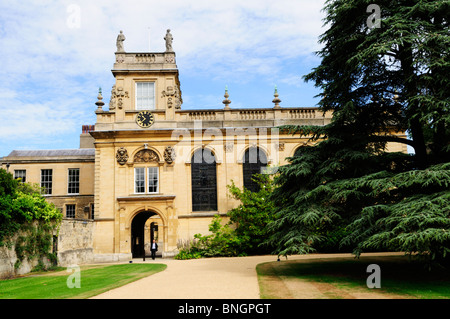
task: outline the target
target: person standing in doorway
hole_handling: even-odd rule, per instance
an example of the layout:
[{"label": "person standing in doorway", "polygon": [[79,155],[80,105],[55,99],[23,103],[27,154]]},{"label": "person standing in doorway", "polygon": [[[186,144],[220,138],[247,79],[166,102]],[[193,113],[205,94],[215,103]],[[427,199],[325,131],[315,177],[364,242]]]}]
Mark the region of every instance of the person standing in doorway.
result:
[{"label": "person standing in doorway", "polygon": [[157,249],[158,251],[158,246],[155,240],[153,240],[151,247],[151,256],[154,261],[155,259]]}]

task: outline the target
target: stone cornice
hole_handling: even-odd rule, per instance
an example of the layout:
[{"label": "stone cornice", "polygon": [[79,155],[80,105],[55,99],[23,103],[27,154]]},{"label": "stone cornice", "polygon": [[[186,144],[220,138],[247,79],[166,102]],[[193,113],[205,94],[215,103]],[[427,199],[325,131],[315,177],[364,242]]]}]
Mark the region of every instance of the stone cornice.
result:
[{"label": "stone cornice", "polygon": [[145,194],[147,195],[134,195],[121,197],[117,197],[117,201],[120,202],[127,202],[134,201],[132,202],[151,201],[172,201],[175,199],[176,195],[171,195],[153,194],[155,195],[149,194]]}]

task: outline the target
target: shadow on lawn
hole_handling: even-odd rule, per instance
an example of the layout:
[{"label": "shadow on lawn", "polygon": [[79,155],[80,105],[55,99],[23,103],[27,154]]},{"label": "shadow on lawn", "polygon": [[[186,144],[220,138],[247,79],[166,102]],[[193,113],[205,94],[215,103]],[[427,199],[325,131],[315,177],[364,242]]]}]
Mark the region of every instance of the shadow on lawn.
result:
[{"label": "shadow on lawn", "polygon": [[405,256],[397,256],[375,257],[363,255],[358,259],[352,257],[335,259],[315,259],[288,261],[271,263],[271,267],[259,267],[260,276],[276,276],[286,282],[300,279],[304,281],[327,284],[347,290],[358,289],[367,289],[367,279],[373,273],[366,268],[373,263],[380,267],[381,289],[369,289],[382,293],[405,295],[405,298],[420,298],[431,299],[450,298],[450,269],[436,266],[431,271],[419,260]]}]

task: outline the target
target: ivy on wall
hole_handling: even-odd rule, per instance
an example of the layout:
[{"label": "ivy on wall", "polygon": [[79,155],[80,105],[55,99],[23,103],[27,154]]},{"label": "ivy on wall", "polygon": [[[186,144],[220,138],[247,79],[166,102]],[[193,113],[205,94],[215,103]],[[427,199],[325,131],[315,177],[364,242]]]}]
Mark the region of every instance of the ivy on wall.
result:
[{"label": "ivy on wall", "polygon": [[52,264],[56,263],[56,255],[52,252],[53,234],[58,231],[62,218],[62,214],[52,203],[48,203],[41,194],[41,190],[38,186],[24,183],[14,179],[12,174],[0,168],[0,248],[5,246],[11,249],[14,246],[17,257],[15,268],[19,268],[25,259],[30,260],[39,259],[38,267],[45,268],[42,259],[46,257]]}]

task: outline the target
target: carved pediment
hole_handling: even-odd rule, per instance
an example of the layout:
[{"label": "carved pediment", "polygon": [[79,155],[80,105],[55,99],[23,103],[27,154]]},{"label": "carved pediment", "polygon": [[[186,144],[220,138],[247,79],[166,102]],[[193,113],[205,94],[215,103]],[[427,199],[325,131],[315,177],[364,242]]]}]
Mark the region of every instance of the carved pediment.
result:
[{"label": "carved pediment", "polygon": [[145,163],[154,162],[158,163],[159,162],[159,158],[156,152],[152,150],[148,149],[144,149],[135,154],[133,161],[136,163]]}]

